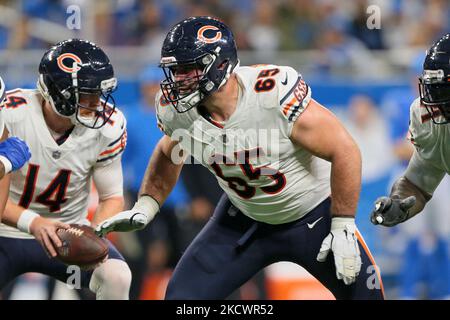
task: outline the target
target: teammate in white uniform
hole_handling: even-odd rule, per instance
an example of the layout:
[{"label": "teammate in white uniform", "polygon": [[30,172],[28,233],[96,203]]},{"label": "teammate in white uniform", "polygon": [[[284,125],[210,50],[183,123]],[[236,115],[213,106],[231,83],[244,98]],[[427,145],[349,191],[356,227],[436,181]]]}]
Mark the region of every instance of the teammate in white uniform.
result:
[{"label": "teammate in white uniform", "polygon": [[[99,193],[99,205],[93,221],[94,225],[124,209],[123,202],[121,155],[126,145],[126,121],[122,113],[113,104],[107,104],[116,85],[113,68],[104,52],[94,44],[85,40],[71,39],[57,44],[45,53],[40,63],[37,90],[18,89],[7,92],[7,102],[2,114],[9,134],[22,138],[29,144],[32,154],[29,163],[20,170],[12,174],[10,192],[0,231],[0,288],[17,275],[27,272],[40,272],[64,281],[71,275],[64,264],[55,258],[56,248],[62,245],[56,233],[56,228],[68,228],[70,223],[90,224],[86,219],[92,179]],[[109,258],[92,272],[81,272],[81,285],[89,288],[96,293],[98,299],[128,299],[131,273],[121,254],[110,244]]]},{"label": "teammate in white uniform", "polygon": [[166,299],[223,299],[262,268],[276,261],[289,260],[304,266],[340,299],[382,299],[381,284],[371,288],[367,287],[368,267],[374,264],[361,241],[355,226],[354,219],[360,186],[361,159],[359,151],[353,140],[334,116],[312,98],[311,89],[293,68],[273,65],[239,67],[236,48],[231,31],[220,21],[207,17],[195,17],[184,20],[171,29],[163,44],[161,63],[167,78],[161,85],[162,89],[156,101],[159,126],[165,134],[153,154],[142,185],[140,198],[133,208],[105,221],[97,230],[100,234],[115,230],[131,230],[141,228],[151,220],[175,184],[183,164],[178,149],[189,152],[215,175],[226,194],[219,203],[213,217],[188,248],[176,267],[166,293]]},{"label": "teammate in white uniform", "polygon": [[4,106],[5,94],[5,85],[2,78],[0,76],[0,222],[2,215],[8,197],[9,187],[9,179],[2,179],[5,175],[12,171],[18,170],[28,161],[31,156],[28,147],[24,141],[16,137],[8,138],[9,133],[5,129],[3,117],[1,112]]},{"label": "teammate in white uniform", "polygon": [[394,183],[389,197],[380,197],[376,202],[371,217],[372,223],[387,226],[392,226],[405,221],[420,213],[431,198],[437,187],[445,175],[450,173],[450,80],[450,33],[438,40],[428,51],[423,66],[423,73],[419,80],[420,97],[412,103],[410,110],[409,138],[416,148],[403,176]]}]

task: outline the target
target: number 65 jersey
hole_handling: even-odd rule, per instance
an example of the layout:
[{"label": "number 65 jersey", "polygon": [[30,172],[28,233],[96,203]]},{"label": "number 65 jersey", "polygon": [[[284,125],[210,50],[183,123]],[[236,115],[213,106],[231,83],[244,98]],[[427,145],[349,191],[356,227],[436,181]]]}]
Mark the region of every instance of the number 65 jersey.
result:
[{"label": "number 65 jersey", "polygon": [[[234,70],[239,86],[239,94],[236,110],[225,123],[219,123],[213,120],[201,106],[179,114],[171,104],[166,102],[161,92],[156,98],[158,125],[173,140],[179,141],[180,147],[189,153],[200,163],[207,167],[217,178],[219,184],[227,194],[231,202],[242,212],[255,220],[271,224],[279,224],[294,221],[307,214],[330,195],[330,166],[328,162],[314,156],[304,149],[293,144],[290,137],[294,122],[307,107],[311,99],[311,90],[294,68],[274,65],[261,65],[253,67],[239,67]],[[177,161],[177,153],[173,152],[172,161]]]},{"label": "number 65 jersey", "polygon": [[[11,183],[9,197],[13,202],[36,212],[42,216],[60,220],[67,223],[81,223],[86,221],[89,196],[91,188],[91,177],[95,167],[109,165],[112,161],[119,160],[126,144],[126,121],[121,112],[116,108],[109,122],[99,129],[91,129],[80,126],[76,126],[70,134],[59,138],[64,140],[58,144],[53,137],[45,121],[43,113],[43,99],[37,90],[30,90],[18,89],[7,93],[7,99],[2,112],[6,127],[12,136],[16,136],[26,141],[30,149],[32,156],[28,163],[19,170],[11,174]],[[33,238],[17,229],[1,224],[0,229],[0,236],[19,238]]]}]

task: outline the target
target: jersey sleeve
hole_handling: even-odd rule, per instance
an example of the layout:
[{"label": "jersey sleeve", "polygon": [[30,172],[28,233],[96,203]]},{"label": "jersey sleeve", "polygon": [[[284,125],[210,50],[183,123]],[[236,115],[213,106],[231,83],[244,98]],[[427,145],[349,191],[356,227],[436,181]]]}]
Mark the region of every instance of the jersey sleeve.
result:
[{"label": "jersey sleeve", "polygon": [[122,112],[116,109],[115,114],[111,118],[109,122],[102,129],[102,138],[101,149],[99,155],[97,159],[97,166],[106,166],[120,158],[126,147],[127,139],[126,120]]},{"label": "jersey sleeve", "polygon": [[405,177],[422,190],[432,195],[443,178],[446,173],[445,170],[441,169],[437,167],[430,161],[423,158],[416,149],[410,161],[407,169],[405,173]]},{"label": "jersey sleeve", "polygon": [[294,123],[298,119],[308,106],[312,98],[312,93],[310,87],[303,78],[294,68],[286,66],[278,66],[280,71],[274,78],[276,86],[274,92],[274,100],[271,99],[271,103],[274,108],[272,109],[276,114],[271,113],[278,120],[278,128],[282,129],[282,130],[287,137],[291,135]]}]

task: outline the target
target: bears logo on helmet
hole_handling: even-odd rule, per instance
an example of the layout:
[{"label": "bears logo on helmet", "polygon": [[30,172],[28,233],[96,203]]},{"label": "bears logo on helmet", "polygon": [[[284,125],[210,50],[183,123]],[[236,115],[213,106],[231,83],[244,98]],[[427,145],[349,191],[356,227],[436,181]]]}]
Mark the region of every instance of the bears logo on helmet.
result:
[{"label": "bears logo on helmet", "polygon": [[[222,34],[217,27],[210,25],[206,26],[204,26],[199,29],[197,35],[197,39],[198,39],[203,42],[208,43],[214,43],[218,41],[222,38]],[[210,38],[211,37],[206,37],[205,32],[209,30],[212,30],[217,31],[214,37]]]},{"label": "bears logo on helmet", "polygon": [[[67,53],[60,55],[57,59],[57,63],[59,68],[64,71],[68,73],[78,72],[81,68],[80,66],[82,62],[80,58],[76,55],[71,53]],[[73,62],[72,66],[68,66],[64,63],[65,59],[67,61],[68,59],[72,61]]]}]

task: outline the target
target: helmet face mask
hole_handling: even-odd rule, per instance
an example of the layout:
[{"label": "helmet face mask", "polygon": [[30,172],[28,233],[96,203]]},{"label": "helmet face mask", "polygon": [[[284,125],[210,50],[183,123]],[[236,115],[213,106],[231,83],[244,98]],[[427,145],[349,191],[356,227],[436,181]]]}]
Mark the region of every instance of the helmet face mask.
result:
[{"label": "helmet face mask", "polygon": [[[115,102],[111,94],[117,88],[117,80],[114,76],[113,70],[108,58],[101,49],[91,42],[75,39],[70,39],[57,44],[44,54],[39,67],[40,74],[37,86],[43,97],[51,106],[54,112],[63,117],[70,118],[74,125],[81,125],[93,129],[98,129],[104,126],[109,120],[114,112]],[[86,105],[86,101],[98,101],[93,108],[92,103]]]},{"label": "helmet face mask", "polygon": [[[215,58],[204,55],[205,58],[201,57],[196,60],[197,61],[180,63],[175,62],[167,63],[161,63],[160,66],[163,70],[166,78],[161,83],[161,88],[165,99],[172,104],[179,113],[183,113],[188,111],[197,105],[200,101],[204,99],[208,93],[208,88],[212,89],[213,85],[207,86],[208,81],[207,74]],[[202,62],[208,62],[205,64]]]},{"label": "helmet face mask", "polygon": [[435,124],[446,124],[450,123],[450,34],[447,34],[435,43],[427,53],[424,63],[424,69],[422,74],[419,78],[419,87],[420,103],[424,106]]},{"label": "helmet face mask", "polygon": [[162,48],[160,66],[164,70],[165,78],[161,83],[161,89],[166,101],[171,103],[179,114],[187,112],[198,105],[225,84],[234,69],[239,63],[237,56],[237,50],[231,30],[219,20],[209,17],[193,17],[182,21],[176,25],[169,31]]}]

